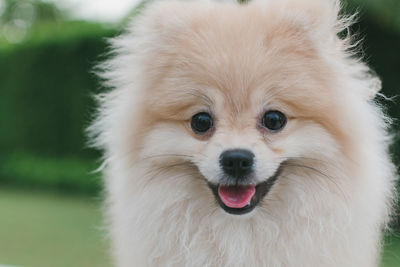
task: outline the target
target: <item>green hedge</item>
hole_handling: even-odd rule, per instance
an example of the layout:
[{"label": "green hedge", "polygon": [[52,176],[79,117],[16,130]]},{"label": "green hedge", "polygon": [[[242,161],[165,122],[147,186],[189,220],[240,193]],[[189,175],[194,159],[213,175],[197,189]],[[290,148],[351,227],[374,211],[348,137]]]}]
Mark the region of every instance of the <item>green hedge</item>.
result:
[{"label": "green hedge", "polygon": [[106,50],[105,37],[111,35],[110,30],[105,30],[82,36],[78,34],[62,41],[57,37],[49,40],[40,42],[34,41],[9,49],[0,50],[0,151],[4,152],[17,150],[33,151],[40,154],[63,155],[81,155],[91,153],[84,149],[85,139],[83,130],[90,118],[90,114],[93,107],[92,95],[98,86],[96,78],[91,72],[93,66]]},{"label": "green hedge", "polygon": [[63,24],[44,24],[33,30],[37,32],[25,42],[18,45],[0,45],[0,182],[20,186],[26,186],[96,194],[100,189],[100,179],[90,172],[98,167],[98,163],[95,159],[99,156],[97,152],[87,148],[84,130],[90,121],[94,108],[92,95],[100,88],[97,79],[92,72],[94,66],[103,56],[107,50],[106,38],[115,34],[114,30],[106,29],[99,25],[82,22],[68,22]]},{"label": "green hedge", "polygon": [[93,195],[97,195],[101,189],[101,180],[98,173],[94,172],[98,167],[98,162],[94,160],[84,159],[82,157],[60,156],[56,157],[46,156],[21,152],[15,152],[4,155],[0,159],[0,180],[2,184],[24,187],[53,190]]}]

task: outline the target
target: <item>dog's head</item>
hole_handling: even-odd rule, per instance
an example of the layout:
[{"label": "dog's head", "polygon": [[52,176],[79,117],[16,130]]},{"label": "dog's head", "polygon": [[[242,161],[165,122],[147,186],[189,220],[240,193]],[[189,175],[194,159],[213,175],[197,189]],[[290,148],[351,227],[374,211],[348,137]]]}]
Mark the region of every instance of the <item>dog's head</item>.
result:
[{"label": "dog's head", "polygon": [[[145,12],[142,18],[134,26],[134,37],[120,42],[124,49],[125,78],[131,66],[137,67],[131,73],[136,79],[136,93],[124,94],[133,85],[126,84],[116,98],[124,99],[126,108],[116,123],[125,124],[120,149],[135,150],[136,162],[148,162],[148,168],[155,170],[149,176],[140,179],[167,179],[171,176],[186,180],[202,180],[224,210],[232,214],[245,214],[257,207],[277,183],[285,184],[284,179],[289,178],[291,173],[314,173],[328,180],[332,179],[324,172],[331,166],[339,167],[344,157],[351,157],[351,142],[352,122],[358,115],[353,113],[349,102],[363,93],[348,90],[349,70],[345,69],[348,63],[345,42],[337,37],[338,26],[336,6],[329,1],[309,0],[294,0],[256,2],[243,5],[229,3],[213,4],[206,2],[170,2],[157,4]],[[311,182],[306,178],[295,181],[286,182],[287,186]],[[135,103],[129,100],[131,96],[137,99]]]}]

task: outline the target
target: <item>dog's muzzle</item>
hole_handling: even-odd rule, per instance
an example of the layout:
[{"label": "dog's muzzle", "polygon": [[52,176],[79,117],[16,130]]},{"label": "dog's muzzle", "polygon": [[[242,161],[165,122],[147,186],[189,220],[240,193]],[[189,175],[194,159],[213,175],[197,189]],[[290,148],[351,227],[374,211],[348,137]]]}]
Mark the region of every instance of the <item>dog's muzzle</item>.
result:
[{"label": "dog's muzzle", "polygon": [[282,171],[282,163],[274,174],[262,183],[256,184],[252,181],[252,177],[254,174],[254,154],[250,151],[242,149],[236,149],[234,150],[228,150],[222,153],[220,157],[220,166],[224,173],[224,177],[220,181],[220,183],[216,184],[210,183],[208,184],[212,191],[219,205],[228,213],[236,215],[241,215],[251,212],[260,202],[273,186]]}]

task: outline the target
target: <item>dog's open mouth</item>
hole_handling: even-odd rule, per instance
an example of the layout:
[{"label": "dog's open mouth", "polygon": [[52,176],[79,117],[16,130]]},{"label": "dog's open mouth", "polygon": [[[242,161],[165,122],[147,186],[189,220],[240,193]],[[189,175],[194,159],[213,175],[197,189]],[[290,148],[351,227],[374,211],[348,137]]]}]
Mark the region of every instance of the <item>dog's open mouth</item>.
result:
[{"label": "dog's open mouth", "polygon": [[268,192],[273,185],[272,181],[269,180],[256,186],[254,185],[220,185],[208,184],[213,192],[216,199],[221,208],[230,214],[239,215],[245,214],[251,212],[259,203]]},{"label": "dog's open mouth", "polygon": [[272,177],[265,181],[256,185],[251,184],[245,185],[233,185],[213,184],[209,183],[209,187],[210,187],[219,205],[223,209],[228,213],[235,215],[242,215],[250,212],[256,208],[270,190],[274,184],[281,173],[282,169],[281,166]]}]

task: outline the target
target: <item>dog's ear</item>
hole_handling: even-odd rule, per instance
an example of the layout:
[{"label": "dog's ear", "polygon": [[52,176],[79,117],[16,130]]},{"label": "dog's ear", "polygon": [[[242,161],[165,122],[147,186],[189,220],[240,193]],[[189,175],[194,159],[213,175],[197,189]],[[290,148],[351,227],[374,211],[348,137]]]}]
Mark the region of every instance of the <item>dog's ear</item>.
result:
[{"label": "dog's ear", "polygon": [[[165,38],[170,39],[176,37],[182,32],[187,30],[188,24],[193,16],[193,13],[199,10],[195,10],[203,7],[199,2],[193,9],[193,5],[192,1],[165,0],[163,1],[157,1],[151,2],[144,8],[142,13],[133,22],[134,31],[138,35],[154,36],[158,38]],[[198,1],[205,4],[205,1]]]},{"label": "dog's ear", "polygon": [[[149,72],[153,72],[156,76],[163,69],[168,67],[172,58],[174,58],[179,51],[177,44],[184,40],[193,17],[197,9],[192,7],[195,1],[169,0],[157,0],[150,1],[144,6],[140,12],[131,22],[123,38],[114,38],[113,44],[120,54],[124,52],[135,57],[131,59],[140,65],[140,69]],[[196,4],[197,7],[202,5]]]},{"label": "dog's ear", "polygon": [[335,36],[350,25],[352,19],[340,18],[341,5],[339,1],[335,0],[298,0],[293,2],[300,7],[298,8],[306,11],[306,14],[309,18],[309,22],[313,27],[316,32],[322,36],[327,35],[327,37],[334,35]]},{"label": "dog's ear", "polygon": [[312,38],[317,42],[321,41],[325,45],[336,44],[338,38],[338,34],[349,27],[352,23],[354,17],[348,17],[340,15],[341,9],[341,2],[338,0],[281,0],[277,1],[255,0],[259,4],[264,5],[266,9],[271,8],[275,10],[280,10],[282,14],[286,14],[287,18],[292,21],[292,24],[302,28],[309,33]]},{"label": "dog's ear", "polygon": [[[322,47],[327,47],[333,53],[339,54],[344,58],[353,56],[354,48],[358,47],[358,42],[353,40],[353,37],[350,32],[349,28],[354,22],[358,14],[350,15],[342,14],[342,2],[339,0],[281,0],[279,4],[283,5],[285,9],[294,11],[294,16],[303,27],[306,28],[316,43],[320,43]],[[354,88],[360,88],[360,95],[368,100],[374,99],[379,93],[382,88],[382,83],[378,76],[365,64],[360,61],[351,64],[351,68],[352,75],[356,82]]]},{"label": "dog's ear", "polygon": [[[353,37],[350,32],[349,28],[354,22],[358,14],[350,15],[342,14],[342,2],[339,0],[280,0],[281,4],[286,5],[287,10],[299,10],[298,19],[303,21],[305,27],[309,26],[309,31],[314,38],[314,42],[320,42],[322,46],[328,47],[332,52],[336,51],[348,57],[353,55],[354,48],[358,47],[358,42],[353,40]],[[378,95],[382,88],[382,84],[379,78],[366,64],[359,61],[352,65],[353,78],[357,81],[357,85],[352,86],[363,85],[359,88],[361,96],[368,100],[372,100]],[[302,9],[305,13],[301,13]]]}]

